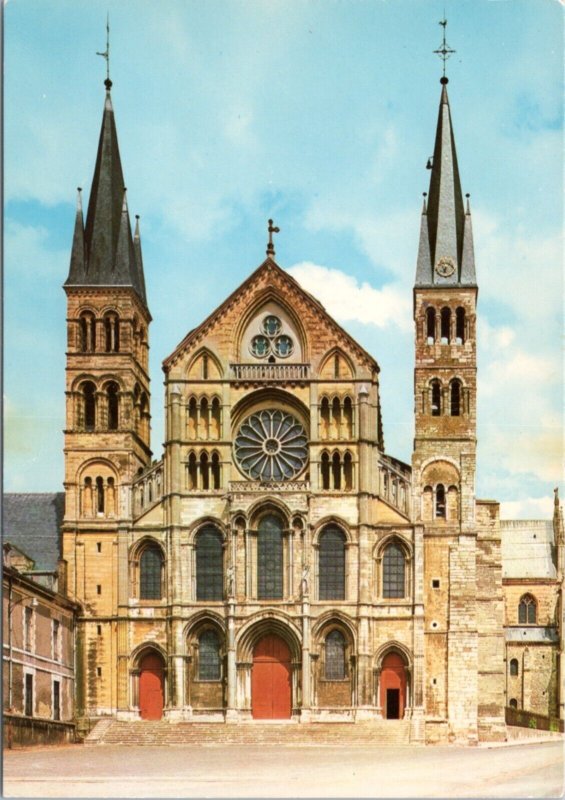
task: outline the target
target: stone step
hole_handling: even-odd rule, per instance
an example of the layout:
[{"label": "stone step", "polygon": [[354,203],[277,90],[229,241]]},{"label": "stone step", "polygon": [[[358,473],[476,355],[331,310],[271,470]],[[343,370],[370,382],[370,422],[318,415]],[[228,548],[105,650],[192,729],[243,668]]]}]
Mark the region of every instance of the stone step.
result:
[{"label": "stone step", "polygon": [[102,744],[127,745],[166,745],[189,744],[203,745],[240,744],[307,746],[351,744],[361,746],[394,746],[410,744],[410,720],[378,720],[354,723],[327,723],[319,722],[299,724],[293,723],[222,723],[150,721],[123,722],[103,720],[96,725],[85,740],[85,745]]}]

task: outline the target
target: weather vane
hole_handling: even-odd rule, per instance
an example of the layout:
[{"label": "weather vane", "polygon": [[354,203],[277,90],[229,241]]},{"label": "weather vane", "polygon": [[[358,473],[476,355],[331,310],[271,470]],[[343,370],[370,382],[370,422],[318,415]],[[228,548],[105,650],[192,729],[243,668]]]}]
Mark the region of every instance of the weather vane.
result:
[{"label": "weather vane", "polygon": [[269,256],[274,258],[275,254],[273,239],[273,233],[280,233],[280,228],[273,225],[273,220],[269,218],[268,222],[268,226],[269,240],[266,253],[268,257]]},{"label": "weather vane", "polygon": [[109,12],[107,16],[107,20],[106,31],[107,31],[106,48],[105,52],[97,52],[96,54],[102,57],[106,60],[107,77],[105,83],[106,87],[109,89],[112,85],[110,78],[109,62],[110,54],[110,44],[109,37],[110,33],[109,20]]},{"label": "weather vane", "polygon": [[450,48],[446,41],[446,32],[447,20],[444,15],[444,19],[438,23],[443,27],[443,39],[441,47],[433,51],[436,54],[443,60],[443,75],[442,82],[447,84],[446,71],[446,61],[452,54],[456,52],[454,49]]}]

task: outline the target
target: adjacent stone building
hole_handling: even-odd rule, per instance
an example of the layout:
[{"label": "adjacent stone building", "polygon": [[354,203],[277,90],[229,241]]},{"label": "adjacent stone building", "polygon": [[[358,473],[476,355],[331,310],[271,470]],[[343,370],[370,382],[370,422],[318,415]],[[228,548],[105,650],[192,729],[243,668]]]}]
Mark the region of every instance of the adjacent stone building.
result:
[{"label": "adjacent stone building", "polygon": [[[132,235],[108,79],[94,179],[85,221],[79,196],[68,281],[65,460],[65,513],[62,531],[69,594],[82,606],[77,633],[77,716],[84,727],[98,718],[241,721],[270,718],[299,720],[407,719],[413,741],[470,743],[505,738],[505,706],[511,703],[564,717],[561,687],[563,658],[563,528],[557,508],[555,523],[500,523],[498,503],[476,498],[477,287],[470,210],[462,195],[445,77],[442,86],[429,192],[424,203],[414,291],[414,383],[415,439],[411,466],[384,452],[378,364],[276,261],[270,220],[266,260],[164,360],[166,429],[163,457],[154,462],[150,448],[149,309],[146,295],[138,223]],[[532,535],[540,558],[531,572]]]},{"label": "adjacent stone building", "polygon": [[3,500],[3,698],[4,745],[10,747],[17,745],[75,741],[75,625],[79,605],[65,596],[65,564],[59,560],[64,494],[7,494]]}]

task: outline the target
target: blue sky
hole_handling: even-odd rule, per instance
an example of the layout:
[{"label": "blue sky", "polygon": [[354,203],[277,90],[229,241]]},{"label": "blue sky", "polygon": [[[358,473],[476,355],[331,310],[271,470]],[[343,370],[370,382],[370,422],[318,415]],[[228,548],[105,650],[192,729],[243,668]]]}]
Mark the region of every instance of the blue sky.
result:
[{"label": "blue sky", "polygon": [[77,185],[90,189],[103,106],[105,63],[95,52],[104,50],[106,11],[110,12],[112,93],[131,215],[140,213],[146,280],[151,313],[152,445],[156,457],[161,457],[163,436],[162,359],[264,259],[268,217],[282,228],[276,242],[278,264],[289,270],[380,363],[385,442],[388,453],[410,462],[413,433],[413,328],[411,309],[422,193],[428,189],[427,159],[433,151],[442,64],[433,52],[441,43],[440,20],[446,7],[448,43],[457,51],[448,62],[449,91],[463,190],[471,194],[479,292],[478,496],[499,499],[506,517],[539,517],[550,513],[552,489],[562,479],[562,186],[563,6],[554,0],[163,0],[49,0],[10,0],[5,7],[4,484],[7,491],[59,491],[63,480],[65,297],[61,287],[68,270]]}]

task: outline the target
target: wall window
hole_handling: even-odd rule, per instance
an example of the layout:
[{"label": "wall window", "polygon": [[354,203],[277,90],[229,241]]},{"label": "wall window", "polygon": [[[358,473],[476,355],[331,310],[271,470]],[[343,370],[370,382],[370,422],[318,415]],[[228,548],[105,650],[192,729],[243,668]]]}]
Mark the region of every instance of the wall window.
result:
[{"label": "wall window", "polygon": [[435,341],[436,315],[435,308],[429,306],[426,310],[426,339],[428,344],[433,344]]},{"label": "wall window", "polygon": [[61,660],[61,628],[59,620],[52,620],[52,658],[57,661]]},{"label": "wall window", "polygon": [[450,340],[451,314],[451,310],[447,307],[441,308],[441,315],[440,319],[441,327],[441,344],[448,344]]},{"label": "wall window", "polygon": [[206,629],[199,637],[198,641],[199,649],[198,674],[198,679],[204,681],[215,681],[220,680],[221,676],[220,644],[218,634],[211,629]]},{"label": "wall window", "polygon": [[446,499],[445,488],[443,484],[438,484],[436,488],[435,509],[435,517],[446,519]]},{"label": "wall window", "polygon": [[345,536],[342,531],[334,527],[328,527],[321,533],[319,543],[319,600],[345,599]]},{"label": "wall window", "polygon": [[61,685],[59,680],[54,680],[52,685],[53,687],[53,720],[61,720],[61,706],[60,687]]},{"label": "wall window", "polygon": [[536,624],[537,614],[537,606],[535,598],[531,595],[524,595],[521,599],[519,605],[518,614],[519,624]]},{"label": "wall window", "polygon": [[85,312],[80,316],[79,323],[79,350],[82,352],[93,352],[95,349],[95,319],[93,314],[89,312]]},{"label": "wall window", "polygon": [[515,698],[511,698],[509,702],[509,706],[514,709],[516,709],[518,708],[518,704],[516,699]]},{"label": "wall window", "polygon": [[83,420],[85,429],[88,430],[93,430],[96,423],[96,387],[92,382],[88,381],[82,385]]},{"label": "wall window", "polygon": [[33,615],[33,609],[28,606],[24,606],[24,650],[29,651],[33,649],[34,620]]},{"label": "wall window", "polygon": [[431,393],[431,416],[439,416],[441,413],[441,384],[439,380],[435,379],[430,383]]},{"label": "wall window", "polygon": [[461,413],[461,382],[456,379],[451,382],[450,389],[450,408],[451,416],[459,416]]},{"label": "wall window", "polygon": [[461,307],[456,308],[456,343],[461,344],[465,343],[465,310]]},{"label": "wall window", "polygon": [[110,382],[106,388],[107,414],[107,420],[108,430],[118,430],[119,424],[119,388],[116,382]]},{"label": "wall window", "polygon": [[218,601],[223,599],[223,540],[220,531],[213,526],[207,526],[197,533],[195,540],[196,550],[196,599]]},{"label": "wall window", "polygon": [[259,525],[257,547],[257,573],[258,599],[283,599],[283,531],[280,519],[272,514],[262,518]]},{"label": "wall window", "polygon": [[24,694],[24,714],[29,717],[33,716],[34,704],[34,676],[30,673],[25,673]]},{"label": "wall window", "polygon": [[325,642],[325,678],[328,680],[343,680],[346,676],[345,653],[346,649],[344,635],[338,630],[334,628],[327,636]]},{"label": "wall window", "polygon": [[116,313],[110,313],[105,316],[104,321],[105,343],[105,348],[106,352],[119,352],[119,319]]},{"label": "wall window", "polygon": [[519,672],[519,664],[517,659],[514,658],[510,660],[510,675],[513,676],[518,676]]},{"label": "wall window", "polygon": [[404,598],[406,593],[405,589],[406,567],[405,555],[401,546],[393,542],[386,547],[383,554],[382,568],[383,594],[383,598]]},{"label": "wall window", "polygon": [[161,549],[155,545],[149,545],[143,551],[140,558],[140,599],[149,600],[161,599],[162,595],[162,582],[163,558]]}]

